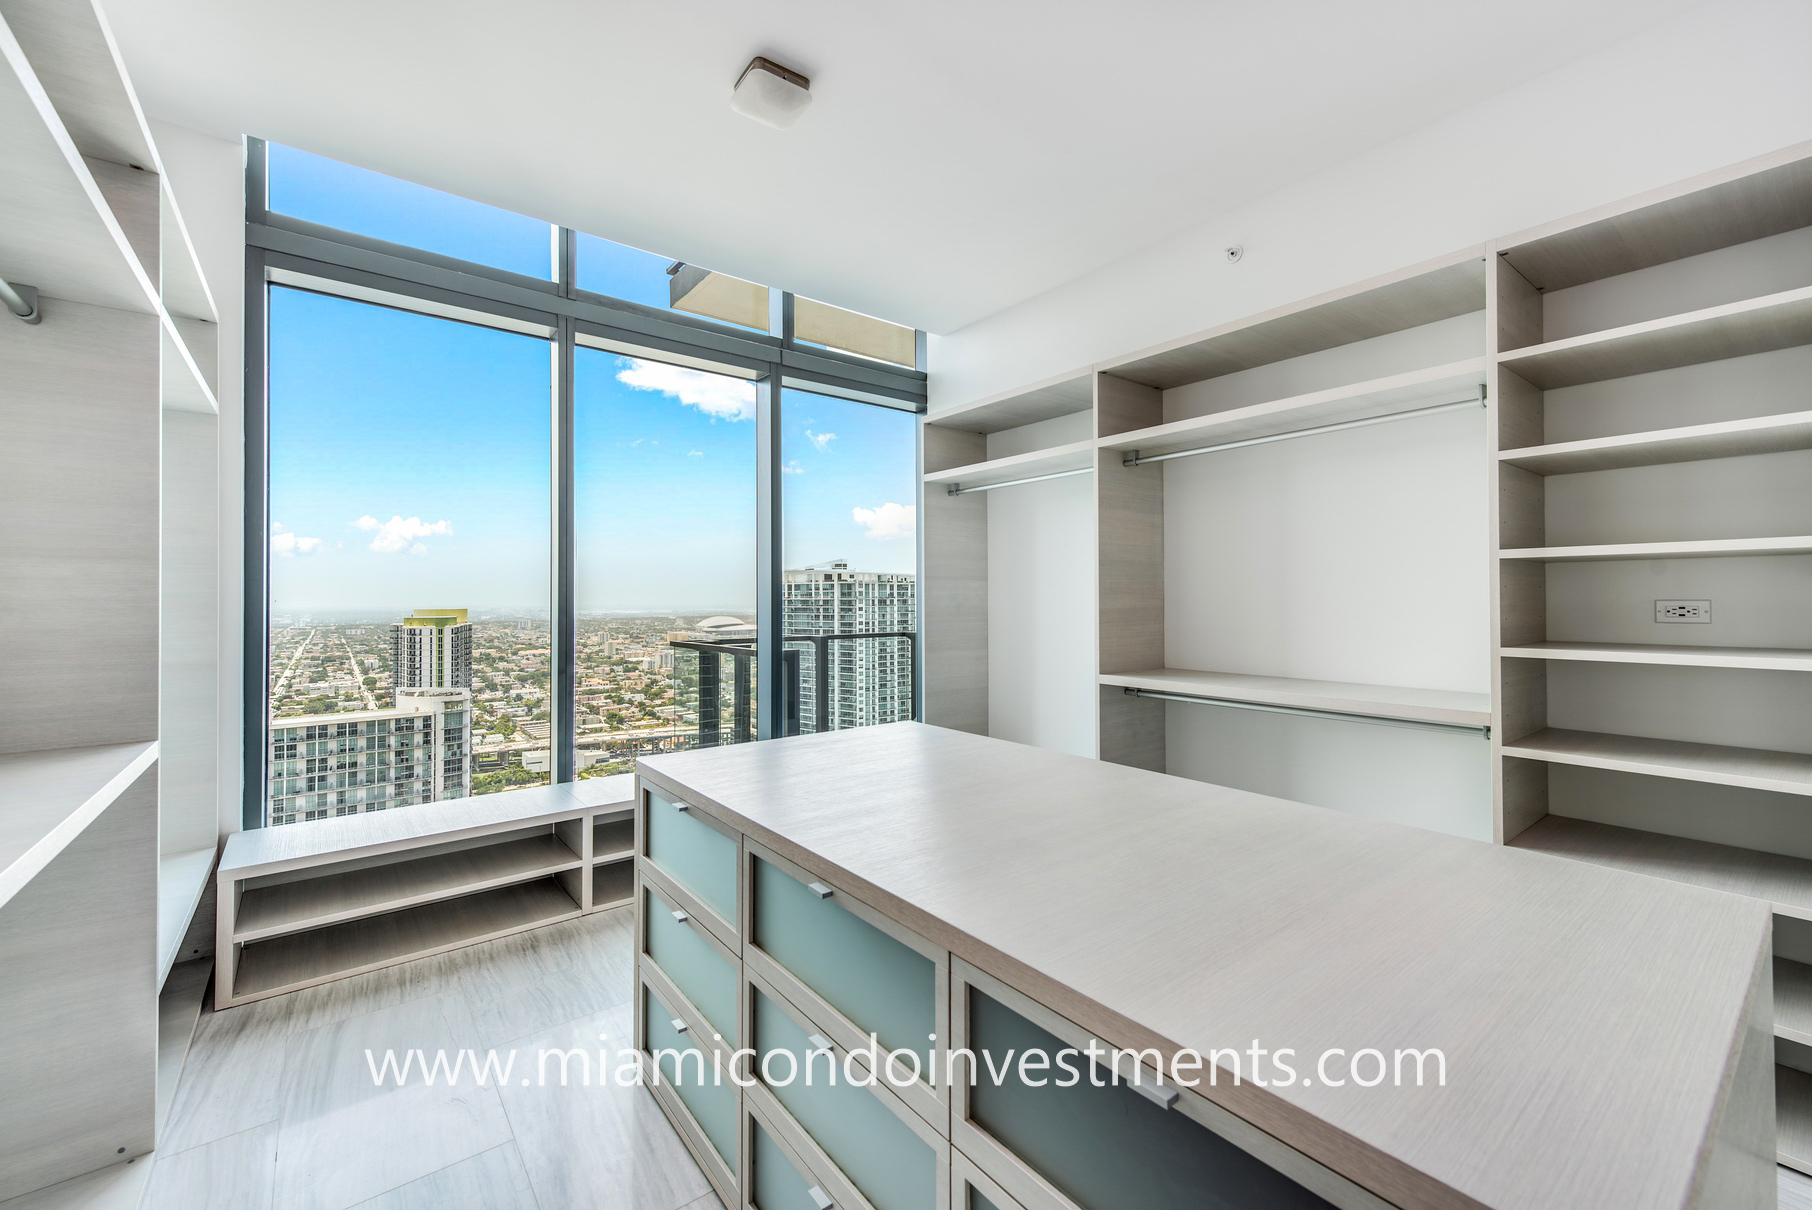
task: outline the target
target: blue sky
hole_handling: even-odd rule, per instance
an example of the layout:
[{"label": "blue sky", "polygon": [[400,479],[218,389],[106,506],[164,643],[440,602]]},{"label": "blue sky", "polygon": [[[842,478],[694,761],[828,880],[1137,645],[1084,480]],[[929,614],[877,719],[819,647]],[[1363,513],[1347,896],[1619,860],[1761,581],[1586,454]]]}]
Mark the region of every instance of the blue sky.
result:
[{"label": "blue sky", "polygon": [[[547,609],[551,357],[545,340],[275,287],[270,311],[272,608],[277,615],[368,609],[378,616],[429,604],[507,611]],[[748,612],[755,596],[755,447],[753,387],[733,378],[581,348],[575,367],[575,475],[581,612]],[[913,570],[913,419],[908,413],[788,390],[783,400],[784,532],[788,567],[845,557],[857,569]],[[547,276],[549,227],[531,220],[272,144],[271,208],[317,222],[527,273]],[[664,306],[667,259],[588,237],[580,251],[586,288]]]}]

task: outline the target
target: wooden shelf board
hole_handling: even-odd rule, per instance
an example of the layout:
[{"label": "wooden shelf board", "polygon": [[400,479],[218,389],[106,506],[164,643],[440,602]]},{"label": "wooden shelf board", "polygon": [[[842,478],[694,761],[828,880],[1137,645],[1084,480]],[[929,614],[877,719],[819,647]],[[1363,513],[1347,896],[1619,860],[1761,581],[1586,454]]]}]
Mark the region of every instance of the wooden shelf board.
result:
[{"label": "wooden shelf board", "polygon": [[1812,343],[1812,286],[1537,345],[1500,354],[1499,364],[1540,389],[1547,390],[1737,357]]},{"label": "wooden shelf board", "polygon": [[1277,400],[1113,435],[1100,441],[1103,448],[1153,454],[1280,433],[1335,422],[1377,416],[1462,399],[1477,392],[1485,380],[1485,365],[1483,357]]},{"label": "wooden shelf board", "polygon": [[1473,726],[1489,725],[1492,717],[1489,694],[1165,668],[1099,675],[1099,684],[1298,708]]},{"label": "wooden shelf board", "polygon": [[1812,158],[1804,144],[1512,236],[1499,243],[1506,261],[1540,290],[1558,290],[1812,225]]},{"label": "wooden shelf board", "polygon": [[1768,902],[1776,913],[1812,921],[1812,861],[1549,814],[1508,842],[1512,846],[1688,884]]},{"label": "wooden shelf board", "polygon": [[1812,1047],[1812,966],[1775,955],[1773,962],[1774,1015],[1775,1035]]},{"label": "wooden shelf board", "polygon": [[155,741],[38,751],[0,756],[0,881],[0,906],[6,903],[66,847],[150,767],[157,757],[158,746]]},{"label": "wooden shelf board", "polygon": [[593,871],[593,908],[598,909],[634,904],[635,871],[633,862],[618,861],[595,864]]},{"label": "wooden shelf board", "polygon": [[1801,795],[1812,795],[1812,755],[1610,734],[1548,728],[1503,745],[1503,753],[1507,756]]},{"label": "wooden shelf board", "polygon": [[635,855],[634,821],[632,817],[594,823],[593,862],[605,862],[632,859]]},{"label": "wooden shelf board", "polygon": [[582,865],[580,857],[553,835],[545,834],[497,843],[244,890],[234,922],[235,941],[254,941],[404,909],[440,900],[543,877]]},{"label": "wooden shelf board", "polygon": [[202,274],[192,241],[166,176],[160,182],[160,287],[163,306],[173,317],[217,323],[218,315],[210,290]]},{"label": "wooden shelf board", "polygon": [[218,402],[202,368],[171,317],[160,313],[161,345],[160,368],[161,402],[166,410],[188,411],[218,415]]},{"label": "wooden shelf board", "polygon": [[1087,410],[1093,406],[1093,370],[1083,369],[972,402],[928,412],[923,422],[971,432],[992,433]]},{"label": "wooden shelf board", "polygon": [[923,481],[928,485],[946,485],[979,486],[1001,483],[1026,477],[1093,467],[1095,442],[1091,439],[1025,453],[1013,455],[926,474]]},{"label": "wooden shelf board", "polygon": [[1812,536],[1791,536],[1613,544],[1515,549],[1500,550],[1500,557],[1506,560],[1553,562],[1620,561],[1654,559],[1762,556],[1812,554]]},{"label": "wooden shelf board", "polygon": [[1565,474],[1812,449],[1812,410],[1792,413],[1501,451],[1499,461],[1544,475]]},{"label": "wooden shelf board", "polygon": [[70,5],[59,0],[7,0],[5,18],[66,125],[73,140],[83,154],[161,172],[139,105],[96,5]]},{"label": "wooden shelf board", "polygon": [[579,908],[552,878],[506,887],[248,944],[241,949],[233,991],[234,1002],[272,995],[485,941],[578,915]]},{"label": "wooden shelf board", "polygon": [[1680,645],[1622,644],[1600,644],[1577,642],[1542,642],[1502,648],[1500,654],[1506,658],[1526,658],[1611,663],[1621,663],[1792,671],[1812,671],[1812,651],[1780,648],[1734,648]]},{"label": "wooden shelf board", "polygon": [[1481,310],[1485,308],[1485,266],[1481,249],[1466,251],[1179,339],[1099,367],[1104,373],[1162,390],[1288,359]]},{"label": "wooden shelf board", "polygon": [[574,786],[588,786],[591,794],[608,799],[620,786],[597,787],[594,782],[611,782],[613,777],[580,782],[531,787],[485,795],[421,804],[409,807],[237,832],[229,836],[218,871],[221,882],[390,853],[590,814],[600,808],[585,802]]},{"label": "wooden shelf board", "polygon": [[1775,1071],[1777,1136],[1777,1162],[1800,1172],[1812,1175],[1812,1076],[1784,1065],[1777,1065]]},{"label": "wooden shelf board", "polygon": [[178,950],[194,916],[212,870],[216,850],[210,847],[160,857],[158,880],[158,977],[160,986],[177,960]]},{"label": "wooden shelf board", "polygon": [[569,790],[582,805],[596,812],[624,818],[633,816],[636,796],[634,773],[624,773],[598,777],[581,778],[567,785]]},{"label": "wooden shelf board", "polygon": [[12,70],[0,70],[0,162],[7,164],[7,188],[0,191],[0,275],[10,282],[37,287],[45,297],[139,312],[156,311],[156,292],[82,156],[8,25],[0,20],[0,56]]}]

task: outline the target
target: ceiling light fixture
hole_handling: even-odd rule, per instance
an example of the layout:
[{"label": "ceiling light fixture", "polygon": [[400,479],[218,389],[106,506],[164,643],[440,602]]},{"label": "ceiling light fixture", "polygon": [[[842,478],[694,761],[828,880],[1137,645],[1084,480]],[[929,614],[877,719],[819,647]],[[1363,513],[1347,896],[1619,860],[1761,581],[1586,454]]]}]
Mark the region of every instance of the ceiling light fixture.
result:
[{"label": "ceiling light fixture", "polygon": [[773,128],[784,129],[793,125],[811,102],[810,81],[806,76],[759,56],[749,63],[734,86],[730,101],[733,110]]}]

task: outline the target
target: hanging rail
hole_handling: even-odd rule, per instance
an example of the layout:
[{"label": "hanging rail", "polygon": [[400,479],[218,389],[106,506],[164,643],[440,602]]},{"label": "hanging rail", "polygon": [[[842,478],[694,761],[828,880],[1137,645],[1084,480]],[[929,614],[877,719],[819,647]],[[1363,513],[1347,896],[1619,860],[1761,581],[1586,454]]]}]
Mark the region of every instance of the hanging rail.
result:
[{"label": "hanging rail", "polygon": [[1166,692],[1127,687],[1123,691],[1129,696],[1304,717],[1452,733],[1461,733],[1489,739],[1491,730],[1490,725],[1452,723],[1242,701],[1224,698]]},{"label": "hanging rail", "polygon": [[1074,469],[986,484],[967,486],[952,482],[947,494],[951,496],[990,490],[1093,472],[1094,467],[1083,467]]},{"label": "hanging rail", "polygon": [[0,278],[0,305],[4,305],[13,314],[27,324],[38,324],[42,318],[38,303],[38,291],[31,286],[16,286]]},{"label": "hanging rail", "polygon": [[1133,467],[1175,459],[1260,445],[1274,442],[1416,418],[1458,409],[1483,406],[1486,400],[1485,386],[1481,385],[1475,397],[1418,408],[1212,445],[1143,456],[1136,450],[1123,460],[1123,466]]}]

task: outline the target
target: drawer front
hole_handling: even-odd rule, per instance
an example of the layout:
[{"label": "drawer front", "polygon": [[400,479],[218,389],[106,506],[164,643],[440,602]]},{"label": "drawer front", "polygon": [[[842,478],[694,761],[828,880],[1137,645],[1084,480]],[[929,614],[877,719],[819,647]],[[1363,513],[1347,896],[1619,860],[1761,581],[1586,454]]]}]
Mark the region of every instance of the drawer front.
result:
[{"label": "drawer front", "polygon": [[735,965],[709,940],[698,922],[688,919],[685,923],[676,918],[676,909],[645,883],[643,910],[645,953],[700,1012],[713,1028],[733,1045],[738,1044],[738,973]]},{"label": "drawer front", "polygon": [[813,1190],[818,1187],[793,1162],[778,1143],[766,1133],[758,1119],[750,1117],[750,1203],[758,1210],[822,1210],[820,1201],[813,1197]]},{"label": "drawer front", "polygon": [[873,1031],[883,1048],[925,1052],[932,1035],[939,1033],[936,1010],[938,988],[937,963],[842,905],[843,892],[822,896],[771,862],[759,856],[752,857],[752,933],[755,944],[866,1034]]},{"label": "drawer front", "polygon": [[673,1089],[732,1173],[737,1170],[737,1091],[728,1074],[715,1069],[709,1047],[700,1047],[673,1026],[676,1011],[644,984],[644,1041],[661,1081]]},{"label": "drawer front", "polygon": [[646,857],[733,926],[739,923],[737,884],[738,841],[689,809],[681,811],[680,804],[651,787],[646,787],[647,808],[644,815]]},{"label": "drawer front", "polygon": [[[808,1058],[816,1049],[793,1018],[758,989],[753,992],[754,1049],[760,1057],[758,1071],[774,1097],[877,1210],[936,1210],[940,1177],[937,1151],[871,1090],[847,1083],[840,1064],[834,1077],[827,1074],[829,1060],[820,1053],[811,1066],[812,1085],[805,1084]],[[794,1065],[768,1056],[783,1051],[791,1053],[798,1075],[785,1084],[771,1081],[787,1081]]]},{"label": "drawer front", "polygon": [[[1086,1056],[1070,1057],[1068,1070],[1054,1059],[1072,1046],[973,985],[967,989],[966,1045],[980,1055],[1003,1056],[1041,1049],[1054,1062],[1040,1087],[1020,1082],[1018,1062],[998,1084],[983,1065],[977,1084],[967,1090],[968,1118],[1076,1204],[1091,1210],[1242,1210],[1248,1206],[1274,1210],[1320,1210],[1331,1204],[1177,1110],[1163,1108],[1119,1081],[1094,1086]],[[1078,1075],[1071,1087],[1058,1087],[1056,1080],[1069,1080],[1069,1068]]]}]

